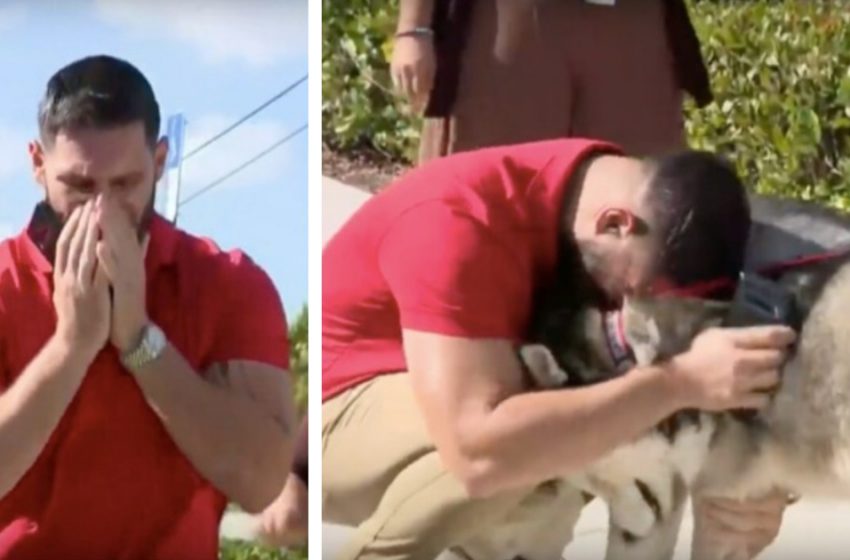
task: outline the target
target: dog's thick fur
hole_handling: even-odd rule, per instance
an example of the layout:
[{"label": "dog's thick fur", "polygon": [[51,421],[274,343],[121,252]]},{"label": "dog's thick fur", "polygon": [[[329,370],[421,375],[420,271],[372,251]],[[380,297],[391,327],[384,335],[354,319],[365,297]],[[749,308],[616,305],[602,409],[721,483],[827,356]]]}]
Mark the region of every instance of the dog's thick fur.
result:
[{"label": "dog's thick fur", "polygon": [[[731,414],[678,413],[639,440],[611,452],[585,470],[548,483],[557,497],[519,508],[505,526],[489,531],[464,548],[468,558],[501,560],[521,557],[530,560],[558,558],[572,533],[553,520],[576,521],[581,504],[576,498],[582,493],[600,497],[609,505],[611,523],[606,558],[671,559],[688,493],[695,490],[708,495],[739,498],[758,497],[777,488],[807,497],[850,498],[850,346],[843,334],[850,326],[850,263],[845,259],[807,266],[784,274],[779,281],[795,291],[804,313],[804,323],[796,349],[783,370],[783,383],[768,408],[747,421]],[[577,309],[576,285],[563,300],[546,303],[547,316],[535,339],[538,344],[522,348],[521,356],[532,377],[542,388],[598,383],[618,374],[603,338],[601,312],[591,308]],[[641,365],[661,360],[686,349],[699,330],[718,325],[727,307],[723,304],[692,300],[648,299],[628,302],[624,310],[626,335]],[[729,549],[693,549],[695,560],[716,560],[740,555],[732,542]]]},{"label": "dog's thick fur", "polygon": [[[601,498],[609,507],[610,526],[606,559],[671,559],[687,497],[694,490],[710,495],[742,499],[759,497],[777,489],[808,497],[850,498],[850,345],[843,338],[850,325],[850,258],[810,265],[784,274],[780,282],[794,290],[806,318],[795,350],[782,371],[783,381],[771,404],[756,416],[744,420],[735,415],[684,411],[676,414],[640,439],[616,449],[582,471],[547,484],[557,490],[549,500],[538,492],[502,527],[474,543],[472,558],[528,559],[558,558],[571,533],[554,520],[575,520],[581,505],[576,491]],[[536,383],[544,389],[601,382],[617,374],[602,330],[602,312],[590,307],[560,321],[558,336],[522,348],[520,354]],[[720,324],[728,306],[723,303],[673,298],[629,300],[623,310],[626,337],[634,349],[638,365],[652,364],[685,350],[699,331]],[[694,558],[701,560],[725,558],[739,551],[714,549],[693,551]]]}]

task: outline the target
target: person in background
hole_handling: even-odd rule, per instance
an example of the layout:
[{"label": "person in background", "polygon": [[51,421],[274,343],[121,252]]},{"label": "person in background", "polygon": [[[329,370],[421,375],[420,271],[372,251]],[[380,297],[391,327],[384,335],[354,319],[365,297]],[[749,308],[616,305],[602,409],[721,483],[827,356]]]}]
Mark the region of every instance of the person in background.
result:
[{"label": "person in background", "polygon": [[222,251],[211,241],[179,230],[154,212],[155,186],[165,167],[168,141],[159,137],[160,112],[152,87],[142,73],[130,63],[110,56],[91,56],[72,62],[50,77],[38,112],[39,138],[30,144],[33,175],[45,194],[26,229],[0,247],[0,560],[74,558],[144,560],[217,560],[220,519],[229,501],[250,512],[260,512],[278,496],[292,462],[294,405],[288,372],[289,344],[283,305],[268,275],[242,251]]},{"label": "person in background", "polygon": [[674,150],[685,146],[682,95],[689,93],[701,107],[713,100],[707,71],[683,0],[483,0],[401,0],[390,73],[396,86],[425,117],[420,143],[419,162],[466,150],[562,137],[596,138],[616,143],[628,153],[639,156]]}]

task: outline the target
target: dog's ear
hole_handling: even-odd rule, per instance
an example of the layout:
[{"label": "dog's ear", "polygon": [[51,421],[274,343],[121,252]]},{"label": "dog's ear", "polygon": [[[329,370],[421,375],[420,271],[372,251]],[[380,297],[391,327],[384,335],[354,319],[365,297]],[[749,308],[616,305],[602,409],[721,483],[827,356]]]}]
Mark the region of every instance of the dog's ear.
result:
[{"label": "dog's ear", "polygon": [[665,296],[630,298],[624,302],[623,310],[626,333],[637,354],[641,345],[655,350],[654,358],[665,358],[688,349],[692,340],[703,330],[720,325],[729,309],[729,303],[725,302],[693,298]]},{"label": "dog's ear", "polygon": [[647,298],[625,297],[622,307],[624,334],[635,355],[636,360],[639,365],[647,365],[654,362],[662,345],[662,334],[659,325],[659,314],[658,309],[653,299]]},{"label": "dog's ear", "polygon": [[721,325],[730,308],[730,302],[725,302],[695,298],[665,298],[665,304],[670,310],[666,316],[674,323],[678,336],[692,338],[700,332],[709,328]]},{"label": "dog's ear", "polygon": [[561,387],[566,384],[568,377],[567,373],[560,368],[552,353],[543,345],[539,344],[523,345],[519,350],[520,357],[529,371],[537,386],[541,388],[556,388]]}]

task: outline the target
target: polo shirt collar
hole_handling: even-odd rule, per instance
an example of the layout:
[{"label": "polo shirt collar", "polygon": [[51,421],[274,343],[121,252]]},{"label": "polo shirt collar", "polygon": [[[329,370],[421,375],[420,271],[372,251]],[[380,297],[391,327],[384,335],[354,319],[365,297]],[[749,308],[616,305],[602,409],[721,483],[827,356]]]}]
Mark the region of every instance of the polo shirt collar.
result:
[{"label": "polo shirt collar", "polygon": [[151,272],[156,271],[161,267],[173,264],[177,259],[177,251],[179,236],[179,232],[175,225],[168,221],[158,214],[154,214],[150,227],[150,231],[151,239],[146,257],[146,271]]}]

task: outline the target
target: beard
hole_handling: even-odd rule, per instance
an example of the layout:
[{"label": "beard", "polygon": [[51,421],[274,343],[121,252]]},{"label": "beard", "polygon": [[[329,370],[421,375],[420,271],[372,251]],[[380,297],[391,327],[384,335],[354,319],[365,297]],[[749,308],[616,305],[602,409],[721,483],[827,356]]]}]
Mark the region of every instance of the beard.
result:
[{"label": "beard", "polygon": [[625,287],[624,283],[604,264],[608,261],[602,248],[591,240],[577,242],[578,253],[583,270],[602,297],[611,304],[622,298]]},{"label": "beard", "polygon": [[137,233],[139,241],[141,243],[145,236],[148,232],[153,221],[155,213],[155,200],[156,190],[155,185],[151,192],[151,195],[143,211],[138,224],[137,225]]},{"label": "beard", "polygon": [[[27,234],[49,262],[54,263],[57,242],[60,234],[70,216],[64,217],[56,211],[55,206],[51,203],[49,195],[46,195],[44,200],[37,204],[27,229]],[[154,186],[148,200],[136,225],[137,238],[141,243],[149,231],[155,215],[155,196],[156,190]],[[132,220],[132,217],[128,211],[128,218]]]}]

